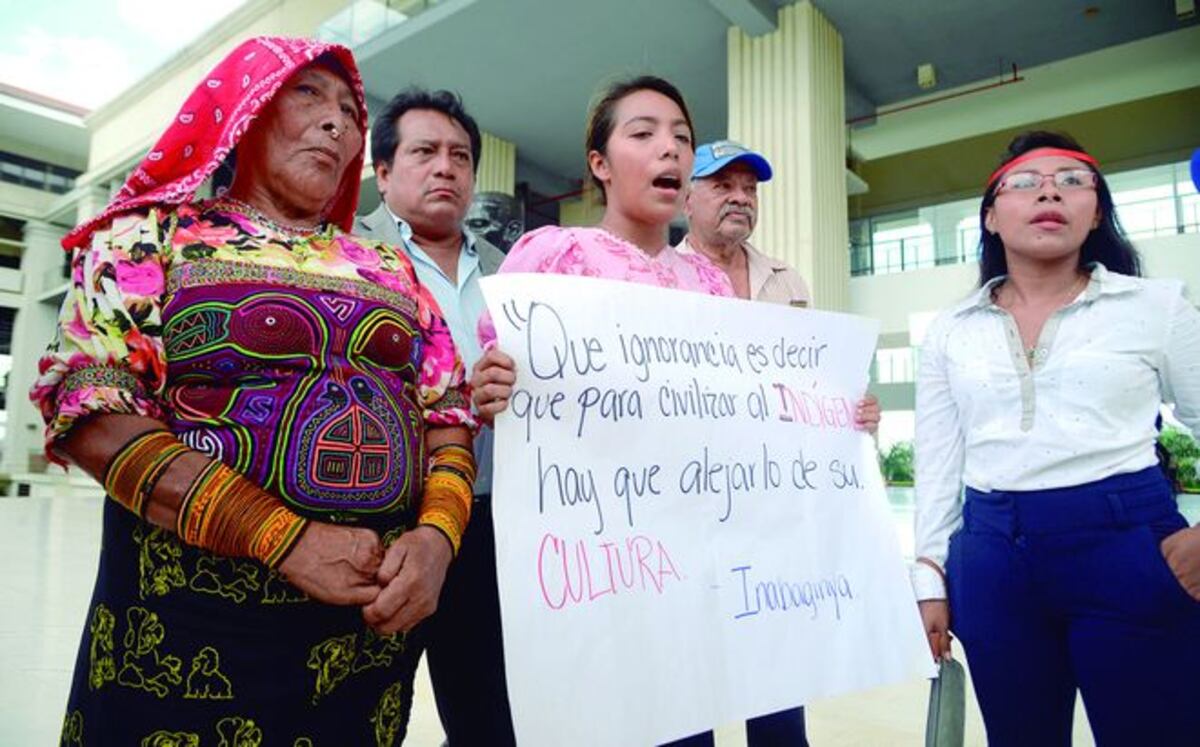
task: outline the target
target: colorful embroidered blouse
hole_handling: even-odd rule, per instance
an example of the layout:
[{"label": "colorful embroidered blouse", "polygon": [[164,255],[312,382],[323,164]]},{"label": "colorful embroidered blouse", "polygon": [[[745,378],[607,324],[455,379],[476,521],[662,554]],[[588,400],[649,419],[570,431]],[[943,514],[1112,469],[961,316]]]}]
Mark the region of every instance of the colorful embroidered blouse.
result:
[{"label": "colorful embroidered blouse", "polygon": [[387,245],[350,236],[331,226],[315,234],[293,235],[254,221],[220,203],[201,203],[166,212],[121,217],[72,257],[72,286],[63,305],[57,339],[39,363],[40,376],[30,395],[46,420],[47,449],[81,417],[93,413],[132,413],[163,420],[187,445],[226,462],[301,512],[333,520],[389,513],[419,504],[425,460],[422,424],[474,426],[461,363],[437,306],[418,283],[408,258]]},{"label": "colorful embroidered blouse", "polygon": [[[635,245],[599,228],[565,228],[548,226],[527,233],[514,244],[498,272],[549,273],[604,278],[730,297],[735,295],[727,275],[709,260],[698,253],[681,253],[667,245],[657,255],[651,256]],[[480,339],[486,346],[494,342],[496,334],[490,316],[485,313],[479,324]]]}]

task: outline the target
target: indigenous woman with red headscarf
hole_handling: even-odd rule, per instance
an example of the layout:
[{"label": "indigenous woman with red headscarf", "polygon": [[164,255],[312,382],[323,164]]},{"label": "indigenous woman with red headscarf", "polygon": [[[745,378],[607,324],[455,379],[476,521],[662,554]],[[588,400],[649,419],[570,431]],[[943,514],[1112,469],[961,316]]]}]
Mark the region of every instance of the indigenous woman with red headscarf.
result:
[{"label": "indigenous woman with red headscarf", "polygon": [[1070,746],[1078,690],[1098,745],[1200,745],[1193,709],[1200,662],[1200,527],[1189,527],[1156,458],[1157,421],[1162,403],[1172,403],[1180,422],[1200,433],[1200,316],[1177,280],[1140,278],[1138,256],[1118,225],[1113,199],[1096,159],[1066,134],[1031,132],[1017,136],[986,186],[981,206],[980,289],[938,317],[926,334],[916,386],[916,551],[913,580],[933,656],[949,656],[951,629],[963,644],[991,746]]},{"label": "indigenous woman with red headscarf", "polygon": [[[44,357],[32,396],[47,420],[47,454],[57,461],[74,463],[101,481],[107,491],[100,568],[76,667],[65,727],[75,744],[395,745],[403,738],[411,705],[413,672],[422,647],[418,622],[433,611],[445,572],[468,518],[474,469],[470,448],[471,418],[461,366],[447,328],[402,251],[349,236],[363,160],[366,113],[361,81],[348,49],[304,40],[258,37],[239,46],[203,80],[110,206],[63,239],[72,256],[72,279],[55,342]],[[232,185],[225,195],[201,201],[196,193],[220,165],[236,161]]]}]

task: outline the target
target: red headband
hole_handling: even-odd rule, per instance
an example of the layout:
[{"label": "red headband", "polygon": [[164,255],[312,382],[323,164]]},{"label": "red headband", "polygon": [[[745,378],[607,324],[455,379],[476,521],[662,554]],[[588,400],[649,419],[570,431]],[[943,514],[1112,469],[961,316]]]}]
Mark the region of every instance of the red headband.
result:
[{"label": "red headband", "polygon": [[1004,164],[995,170],[989,178],[985,189],[990,189],[999,179],[1002,175],[1018,164],[1037,158],[1056,156],[1072,158],[1088,164],[1094,168],[1098,169],[1098,161],[1093,157],[1081,151],[1050,147],[1044,147],[1031,150]]}]

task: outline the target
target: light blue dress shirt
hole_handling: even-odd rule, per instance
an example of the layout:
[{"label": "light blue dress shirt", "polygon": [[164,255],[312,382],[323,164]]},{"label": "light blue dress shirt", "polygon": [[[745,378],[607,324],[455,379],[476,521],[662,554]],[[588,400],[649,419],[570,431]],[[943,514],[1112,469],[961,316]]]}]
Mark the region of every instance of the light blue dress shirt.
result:
[{"label": "light blue dress shirt", "polygon": [[[476,331],[478,319],[487,308],[478,282],[482,275],[474,237],[467,229],[463,228],[464,244],[459,254],[456,280],[451,280],[438,265],[413,239],[412,229],[406,221],[388,211],[396,222],[404,243],[403,247],[413,264],[418,279],[431,293],[440,308],[465,367],[468,378],[475,363],[483,354]],[[484,427],[474,441],[474,449],[477,467],[477,477],[474,489],[476,495],[490,493],[492,473],[492,429]]]}]

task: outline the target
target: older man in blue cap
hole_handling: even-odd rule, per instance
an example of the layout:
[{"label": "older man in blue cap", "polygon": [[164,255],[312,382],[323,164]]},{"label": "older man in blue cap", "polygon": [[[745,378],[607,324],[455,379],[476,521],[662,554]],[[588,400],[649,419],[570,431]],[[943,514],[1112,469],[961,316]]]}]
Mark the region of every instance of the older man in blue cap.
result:
[{"label": "older man in blue cap", "polygon": [[699,252],[723,269],[729,277],[738,296],[747,299],[807,307],[811,299],[808,287],[802,277],[791,267],[756,250],[748,241],[756,225],[758,206],[757,185],[772,178],[772,168],[763,156],[734,141],[723,140],[699,146],[696,151],[691,187],[684,205],[690,231],[678,247],[680,251]]},{"label": "older man in blue cap", "polygon": [[[684,252],[699,252],[723,269],[729,277],[740,298],[806,307],[811,300],[807,284],[794,269],[757,251],[748,241],[756,224],[758,205],[757,184],[771,180],[772,169],[764,157],[733,141],[723,140],[699,146],[696,151],[691,188],[684,204],[690,230],[677,248]],[[746,721],[747,744],[751,747],[765,747],[769,745],[807,745],[804,708],[795,708]],[[711,734],[704,734],[679,742],[689,747],[712,743]]]}]

